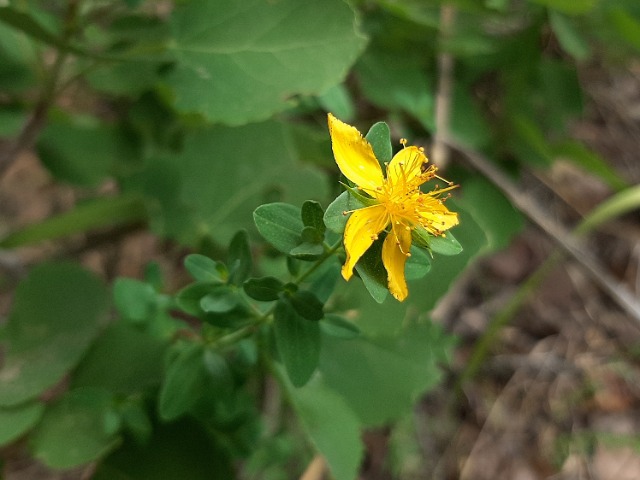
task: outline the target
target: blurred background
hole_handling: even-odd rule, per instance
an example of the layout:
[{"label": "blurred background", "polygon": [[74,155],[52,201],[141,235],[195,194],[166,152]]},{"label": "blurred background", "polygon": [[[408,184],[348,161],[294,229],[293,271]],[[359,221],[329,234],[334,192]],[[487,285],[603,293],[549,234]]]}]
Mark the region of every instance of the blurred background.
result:
[{"label": "blurred background", "polygon": [[[30,271],[46,261],[64,260],[97,274],[109,288],[118,276],[142,279],[164,292],[175,292],[188,281],[181,260],[190,251],[220,257],[237,229],[249,229],[260,272],[282,272],[275,253],[261,245],[252,220],[253,209],[266,202],[318,200],[325,208],[341,191],[326,124],[327,111],[365,133],[376,121],[388,122],[395,148],[402,137],[424,148],[443,176],[459,185],[446,205],[460,213],[461,224],[452,231],[465,250],[456,257],[436,257],[426,278],[412,283],[408,302],[376,304],[354,279],[335,300],[368,336],[400,336],[411,322],[433,322],[423,343],[433,367],[375,387],[392,399],[363,421],[365,450],[358,478],[365,479],[640,479],[640,160],[640,3],[635,0],[352,0],[153,1],[135,0],[6,0],[0,3],[0,329],[0,447],[1,469],[6,479],[155,478],[225,478],[225,473],[130,473],[116,477],[97,465],[108,455],[118,465],[121,439],[78,436],[80,446],[95,441],[94,448],[74,458],[73,428],[42,431],[41,418],[68,392],[104,367],[86,367],[88,354],[104,332],[104,322],[77,315],[63,325],[49,320],[46,311],[88,311],[103,299],[77,271],[50,272],[14,293]],[[263,479],[297,478],[311,459],[291,435],[278,433],[276,442],[257,445],[255,437],[232,440],[239,478]],[[145,343],[147,350],[123,354],[121,368],[164,355]],[[56,288],[72,284],[78,293],[63,305],[55,305]],[[408,391],[405,411],[394,411],[394,390]],[[264,389],[258,409],[268,417],[271,388]],[[139,375],[159,385],[163,375],[151,367]],[[423,353],[408,352],[407,365],[423,362]],[[21,377],[11,368],[25,363],[34,366]],[[131,386],[124,397],[150,399]],[[33,323],[16,327],[20,319],[33,318]],[[83,423],[71,414],[68,426]],[[307,470],[309,480],[324,477]]]}]

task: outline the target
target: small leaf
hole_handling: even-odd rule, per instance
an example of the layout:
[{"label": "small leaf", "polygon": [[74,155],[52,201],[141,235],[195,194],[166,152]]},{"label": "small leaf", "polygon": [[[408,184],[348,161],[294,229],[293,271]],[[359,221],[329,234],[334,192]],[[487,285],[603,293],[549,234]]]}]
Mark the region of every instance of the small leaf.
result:
[{"label": "small leaf", "polygon": [[231,240],[229,248],[229,257],[228,261],[230,273],[229,274],[229,282],[235,285],[240,285],[249,277],[252,267],[252,260],[248,237],[246,230],[239,230]]},{"label": "small leaf", "polygon": [[255,300],[268,302],[277,300],[281,291],[283,290],[283,284],[278,278],[267,276],[269,277],[252,278],[244,282],[243,287],[246,294]]},{"label": "small leaf", "polygon": [[360,259],[356,265],[356,270],[363,282],[368,292],[377,303],[381,303],[387,298],[388,290],[387,273],[382,262],[382,253],[383,237],[378,238]]},{"label": "small leaf", "polygon": [[384,122],[378,122],[371,127],[365,137],[372,147],[375,155],[379,162],[383,165],[386,163],[391,161],[393,154],[389,126]]},{"label": "small leaf", "polygon": [[322,226],[322,230],[319,230],[314,227],[308,226],[304,227],[301,233],[301,237],[302,243],[322,244],[324,240],[324,235],[325,227],[323,222]]},{"label": "small leaf", "polygon": [[348,191],[345,191],[338,196],[328,207],[324,215],[324,223],[328,229],[336,233],[343,234],[349,215],[344,213],[346,212],[365,207],[365,205],[350,195]]},{"label": "small leaf", "polygon": [[236,289],[226,285],[220,285],[215,287],[206,295],[200,299],[200,306],[204,312],[211,313],[224,313],[233,310],[238,304],[240,299]]},{"label": "small leaf", "polygon": [[571,20],[561,13],[554,11],[549,11],[549,23],[560,44],[563,49],[577,60],[580,61],[587,60],[590,54],[589,44],[578,29],[571,23]]},{"label": "small leaf", "polygon": [[308,320],[317,321],[324,317],[323,304],[312,292],[305,290],[297,290],[289,299],[289,300],[295,311],[302,317]]},{"label": "small leaf", "polygon": [[0,408],[0,447],[4,446],[12,442],[21,436],[33,427],[40,419],[44,411],[44,404],[37,402],[33,402],[10,408]]},{"label": "small leaf", "polygon": [[327,314],[320,322],[321,331],[325,334],[344,339],[351,339],[359,337],[361,333],[360,329],[353,323],[336,314]]},{"label": "small leaf", "polygon": [[316,243],[304,242],[292,249],[289,253],[292,257],[297,258],[303,260],[314,260],[321,256],[324,252],[323,246]]},{"label": "small leaf", "polygon": [[119,278],[115,280],[113,293],[115,305],[122,316],[130,320],[137,321],[141,321],[150,317],[154,313],[157,303],[157,295],[152,286],[146,283],[135,279],[127,278]]},{"label": "small leaf", "polygon": [[431,257],[426,251],[417,246],[412,246],[410,251],[411,255],[407,260],[405,266],[405,276],[406,280],[412,280],[424,277],[431,269]]},{"label": "small leaf", "polygon": [[201,299],[212,291],[216,286],[218,285],[206,282],[196,282],[185,287],[177,294],[176,301],[178,306],[187,313],[197,316],[203,313],[200,303]]},{"label": "small leaf", "polygon": [[281,299],[276,305],[274,313],[274,332],[277,348],[288,375],[293,385],[300,388],[307,382],[317,367],[320,351],[320,337],[319,324],[300,317],[289,302]]},{"label": "small leaf", "polygon": [[300,209],[292,205],[283,203],[272,203],[258,207],[254,212],[254,220],[261,235],[278,250],[283,253],[287,254],[299,244],[301,240],[300,235],[304,227],[302,222]]},{"label": "small leaf", "polygon": [[326,228],[323,220],[324,212],[319,202],[309,200],[303,203],[301,210],[301,217],[305,227],[312,227],[318,234],[322,242]]},{"label": "small leaf", "polygon": [[194,280],[201,282],[216,283],[225,281],[221,274],[219,263],[203,255],[197,254],[189,254],[184,260],[184,265]]},{"label": "small leaf", "polygon": [[204,349],[201,344],[186,344],[174,359],[168,367],[164,381],[159,394],[158,407],[160,416],[163,420],[170,421],[188,412],[199,400],[203,387],[204,365],[203,361]]},{"label": "small leaf", "polygon": [[226,359],[221,354],[214,350],[210,349],[206,349],[204,353],[203,363],[205,370],[210,377],[214,389],[222,395],[232,393],[234,382],[232,374]]},{"label": "small leaf", "polygon": [[430,248],[434,253],[438,253],[442,255],[450,256],[459,254],[463,251],[463,247],[456,239],[451,232],[448,231],[441,236],[435,236],[430,239]]}]

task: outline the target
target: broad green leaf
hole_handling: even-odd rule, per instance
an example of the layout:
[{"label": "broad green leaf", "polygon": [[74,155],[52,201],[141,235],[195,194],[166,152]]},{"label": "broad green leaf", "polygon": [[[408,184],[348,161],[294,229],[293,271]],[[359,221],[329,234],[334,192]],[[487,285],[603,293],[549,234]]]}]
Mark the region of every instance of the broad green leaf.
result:
[{"label": "broad green leaf", "polygon": [[30,443],[35,457],[46,465],[53,468],[66,469],[94,461],[105,455],[116,447],[121,439],[114,433],[105,431],[105,418],[113,409],[114,400],[111,393],[103,389],[89,388],[71,390],[47,409],[40,423],[34,432]]},{"label": "broad green leaf", "polygon": [[278,352],[287,372],[289,378],[294,386],[300,387],[307,383],[317,366],[320,352],[320,333],[318,323],[300,317],[288,301],[280,300],[276,305],[274,313],[274,333]]},{"label": "broad green leaf", "polygon": [[290,390],[294,408],[297,413],[303,427],[317,450],[326,461],[333,478],[337,480],[352,480],[357,478],[364,451],[359,420],[355,413],[339,395],[317,382],[313,382],[302,388]]},{"label": "broad green leaf", "polygon": [[284,253],[288,253],[293,249],[298,246],[301,240],[300,235],[304,227],[300,215],[300,209],[292,205],[283,203],[271,203],[273,204],[262,205],[255,210],[254,215],[254,220],[260,234],[277,249]]},{"label": "broad green leaf", "polygon": [[231,311],[237,306],[240,301],[237,288],[225,285],[220,285],[213,288],[208,294],[201,298],[200,302],[200,306],[204,312],[211,313],[223,313]]},{"label": "broad green leaf", "polygon": [[147,319],[156,311],[157,305],[157,294],[152,286],[147,283],[135,279],[127,278],[119,278],[114,282],[113,291],[115,305],[122,316],[133,321],[139,322]]},{"label": "broad green leaf", "polygon": [[201,305],[200,306],[201,299],[213,291],[219,284],[204,282],[197,282],[192,284],[188,285],[178,292],[176,299],[177,305],[186,312],[192,315],[199,316],[203,311]]},{"label": "broad green leaf", "polygon": [[160,416],[163,420],[168,421],[178,418],[188,412],[199,400],[204,390],[204,383],[206,379],[206,373],[204,369],[204,346],[195,343],[182,346],[181,350],[168,367],[160,392],[158,402],[158,408]]},{"label": "broad green leaf", "polygon": [[[442,374],[437,365],[448,357],[452,342],[446,339],[438,327],[428,322],[406,328],[396,337],[381,337],[373,339],[362,337],[346,340],[326,335],[322,338],[323,344],[319,368],[324,382],[343,396],[349,406],[358,416],[365,427],[378,426],[396,419],[409,411],[420,395],[438,382]],[[400,318],[387,318],[389,322],[401,322]]]},{"label": "broad green leaf", "polygon": [[359,260],[355,268],[363,283],[369,293],[376,302],[381,303],[387,298],[388,292],[388,286],[387,273],[382,261],[382,247],[384,239],[382,237],[375,241],[372,245]]},{"label": "broad green leaf", "polygon": [[385,163],[390,162],[393,156],[393,152],[391,142],[390,130],[388,126],[385,122],[376,122],[369,130],[365,137],[372,147],[376,157],[383,167]]},{"label": "broad green leaf", "polygon": [[188,245],[194,245],[211,238],[218,246],[227,245],[239,229],[253,229],[252,213],[258,205],[278,201],[299,205],[308,199],[325,200],[328,191],[326,175],[314,167],[300,164],[286,129],[280,124],[274,121],[234,128],[215,126],[192,130],[185,136],[183,149],[177,155],[150,158],[145,169],[125,182],[125,190],[143,192],[156,200],[158,208],[152,222],[154,230]]},{"label": "broad green leaf", "polygon": [[57,383],[75,366],[107,320],[108,294],[101,281],[92,274],[73,264],[61,263],[47,263],[34,268],[26,279],[18,286],[4,336],[5,357],[0,373],[0,406],[14,406],[34,398]]},{"label": "broad green leaf", "polygon": [[301,210],[301,218],[305,227],[310,227],[314,229],[321,238],[320,242],[323,240],[326,228],[323,220],[324,212],[319,202],[313,201],[307,201],[303,203]]},{"label": "broad green leaf", "polygon": [[346,3],[339,0],[283,0],[271,3],[260,0],[250,0],[240,3],[229,0],[195,0],[175,6],[171,16],[171,24],[175,41],[172,49],[178,64],[166,79],[174,91],[176,107],[182,111],[201,113],[211,121],[235,125],[264,119],[289,107],[288,99],[297,94],[317,94],[340,82],[365,45],[365,38],[356,31],[353,12]]},{"label": "broad green leaf", "polygon": [[162,378],[163,357],[167,348],[167,343],[123,321],[119,321],[109,326],[95,342],[84,357],[75,371],[71,381],[72,388],[85,387],[100,387],[120,395],[130,395],[142,393],[159,385]]},{"label": "broad green leaf", "polygon": [[422,278],[430,272],[432,260],[428,252],[417,246],[412,246],[410,252],[411,256],[407,260],[405,266],[405,276],[408,281]]},{"label": "broad green leaf", "polygon": [[345,213],[356,209],[363,208],[365,205],[355,198],[347,191],[345,191],[338,196],[327,208],[324,215],[324,222],[328,229],[336,233],[343,234],[348,218],[348,214]]},{"label": "broad green leaf", "polygon": [[324,314],[323,310],[324,306],[322,302],[310,291],[306,290],[296,290],[288,299],[296,313],[307,320],[314,321],[318,321],[323,318]]},{"label": "broad green leaf", "polygon": [[4,408],[0,408],[0,447],[7,445],[17,439],[35,426],[42,416],[44,409],[44,404],[37,402],[33,402],[14,407]]},{"label": "broad green leaf", "polygon": [[463,251],[463,247],[456,239],[452,233],[448,231],[444,235],[440,236],[435,236],[430,239],[429,245],[431,250],[435,253],[447,256],[457,255]]},{"label": "broad green leaf", "polygon": [[284,285],[280,280],[274,277],[264,277],[260,278],[252,278],[244,282],[243,287],[246,294],[253,299],[260,301],[274,301],[278,299]]},{"label": "broad green leaf", "polygon": [[361,333],[360,329],[353,323],[336,314],[326,314],[320,322],[321,331],[325,334],[344,339],[351,339],[359,337]]},{"label": "broad green leaf", "polygon": [[303,260],[315,260],[321,256],[324,252],[323,246],[317,243],[303,242],[288,252],[290,255],[295,258]]},{"label": "broad green leaf", "polygon": [[133,157],[134,153],[131,146],[127,142],[127,137],[116,127],[101,123],[67,119],[67,120],[50,123],[42,132],[38,139],[37,148],[40,159],[56,178],[64,181],[83,186],[96,186],[107,177],[114,173],[116,162],[125,163],[127,159]]},{"label": "broad green leaf", "polygon": [[549,11],[549,19],[550,25],[558,40],[562,48],[574,58],[579,61],[585,61],[590,55],[590,48],[588,43],[582,34],[569,18],[558,12]]},{"label": "broad green leaf", "polygon": [[235,285],[241,285],[250,275],[252,267],[252,258],[249,243],[248,235],[246,230],[239,230],[233,237],[230,243],[228,255],[229,275],[229,282]]},{"label": "broad green leaf", "polygon": [[194,280],[201,282],[215,283],[219,282],[221,283],[225,281],[225,279],[222,275],[223,270],[219,263],[203,255],[197,254],[189,254],[184,260],[185,267]]},{"label": "broad green leaf", "polygon": [[329,259],[317,270],[312,275],[309,290],[313,292],[320,301],[326,303],[334,291],[337,283],[341,277],[340,272],[340,266],[337,261],[336,256],[332,259]]},{"label": "broad green leaf", "polygon": [[532,2],[546,6],[553,10],[554,10],[571,15],[578,15],[585,14],[591,11],[599,0],[529,0]]},{"label": "broad green leaf", "polygon": [[310,226],[305,226],[301,232],[301,237],[302,243],[307,243],[314,244],[322,246],[324,239],[324,232],[326,228],[322,220],[324,212],[321,212],[320,219],[322,223],[321,231],[314,227]]},{"label": "broad green leaf", "polygon": [[128,439],[122,446],[98,465],[92,480],[227,480],[234,477],[231,461],[224,449],[217,445],[202,425],[194,421],[183,421],[175,423],[157,425],[149,442],[142,445]]}]

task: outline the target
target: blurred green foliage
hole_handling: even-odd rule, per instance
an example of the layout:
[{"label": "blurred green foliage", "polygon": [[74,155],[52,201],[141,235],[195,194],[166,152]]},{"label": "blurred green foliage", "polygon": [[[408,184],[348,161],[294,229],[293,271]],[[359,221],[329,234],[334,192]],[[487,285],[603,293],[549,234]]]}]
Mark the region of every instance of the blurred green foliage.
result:
[{"label": "blurred green foliage", "polygon": [[[386,119],[395,137],[420,138],[434,134],[438,55],[449,53],[455,60],[450,128],[457,141],[481,151],[514,174],[521,167],[544,168],[560,157],[571,160],[619,191],[628,185],[598,154],[568,138],[568,123],[582,113],[583,98],[576,67],[594,57],[621,61],[640,50],[640,4],[634,0],[611,2],[600,0],[360,0],[348,4],[341,0],[184,0],[173,2],[134,0],[9,0],[0,7],[0,136],[19,140],[32,121],[42,125],[34,142],[42,164],[58,182],[81,188],[86,200],[68,212],[0,238],[1,248],[14,248],[93,229],[143,222],[156,234],[200,253],[229,251],[224,264],[197,253],[186,258],[184,266],[195,281],[176,294],[164,291],[159,275],[114,281],[111,303],[106,285],[82,268],[68,263],[47,263],[33,269],[17,289],[10,314],[0,336],[4,352],[0,376],[0,446],[26,435],[31,453],[51,468],[68,468],[97,461],[95,479],[228,479],[240,459],[246,466],[243,478],[285,479],[299,474],[312,449],[324,456],[336,480],[356,479],[363,452],[360,430],[404,420],[397,436],[405,435],[407,414],[418,397],[438,383],[455,341],[430,321],[428,313],[474,258],[505,247],[523,225],[522,217],[492,184],[458,168],[454,180],[462,186],[451,203],[462,219],[453,239],[431,243],[434,260],[417,249],[407,267],[411,295],[405,304],[383,300],[388,292],[379,278],[379,256],[358,265],[361,282],[341,283],[338,259],[324,260],[344,225],[342,211],[363,206],[346,192],[324,211],[339,191],[325,120],[328,109],[344,120],[367,126]],[[261,401],[267,373],[278,379],[287,404],[265,414],[276,417],[293,410],[299,418],[299,428],[264,416]],[[381,122],[368,135],[380,159],[390,158],[389,128]],[[451,31],[441,32],[442,7],[457,11]],[[116,195],[100,196],[98,187],[109,178],[119,187]],[[46,402],[47,391],[67,378],[68,390]],[[274,328],[250,322],[273,314]],[[301,273],[310,260],[318,262],[313,272]]]}]

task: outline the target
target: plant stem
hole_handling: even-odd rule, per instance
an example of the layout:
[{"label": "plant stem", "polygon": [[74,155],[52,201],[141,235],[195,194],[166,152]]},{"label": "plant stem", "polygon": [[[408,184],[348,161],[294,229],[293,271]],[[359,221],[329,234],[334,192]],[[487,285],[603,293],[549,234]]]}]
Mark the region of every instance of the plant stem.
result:
[{"label": "plant stem", "polygon": [[335,244],[331,246],[325,245],[325,253],[307,270],[300,275],[293,283],[299,285],[315,271],[329,258],[339,250],[342,244],[342,240],[338,240]]}]

